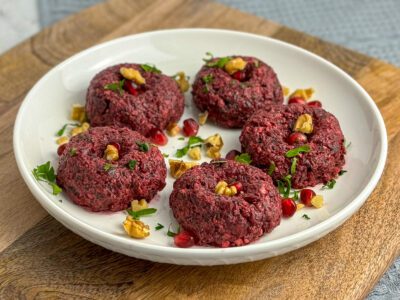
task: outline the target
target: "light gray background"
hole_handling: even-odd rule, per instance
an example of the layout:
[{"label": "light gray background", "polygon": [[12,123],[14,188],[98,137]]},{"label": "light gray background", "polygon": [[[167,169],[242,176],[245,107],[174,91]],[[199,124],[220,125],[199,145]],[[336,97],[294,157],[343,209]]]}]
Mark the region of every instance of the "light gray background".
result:
[{"label": "light gray background", "polygon": [[[387,61],[400,67],[400,0],[383,0],[379,1],[365,0],[338,0],[334,1],[322,0],[220,0],[216,1],[236,8],[280,23],[361,52]],[[47,26],[68,15],[102,0],[0,0],[0,54],[24,39],[35,33],[45,26]],[[368,300],[395,299],[400,299],[400,258],[391,266],[367,298]]]}]

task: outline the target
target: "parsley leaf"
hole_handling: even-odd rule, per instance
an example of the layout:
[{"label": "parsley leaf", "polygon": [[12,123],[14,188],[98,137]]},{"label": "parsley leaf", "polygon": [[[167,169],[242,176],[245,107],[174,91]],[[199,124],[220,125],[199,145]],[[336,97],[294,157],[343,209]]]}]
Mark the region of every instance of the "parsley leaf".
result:
[{"label": "parsley leaf", "polygon": [[155,65],[147,64],[143,64],[139,66],[143,69],[143,70],[147,72],[151,72],[159,74],[162,72],[158,69],[157,69]]},{"label": "parsley leaf", "polygon": [[128,214],[133,218],[139,221],[140,217],[145,216],[152,214],[153,214],[158,210],[154,208],[147,208],[138,211],[134,211],[130,209],[127,210]]},{"label": "parsley leaf", "polygon": [[136,142],[136,143],[138,146],[140,151],[144,152],[148,152],[150,147],[148,143],[146,143]]},{"label": "parsley leaf", "polygon": [[32,173],[36,180],[38,181],[42,181],[47,183],[52,187],[52,191],[53,195],[57,195],[62,192],[62,189],[56,183],[56,177],[54,169],[50,164],[50,160],[44,164],[40,165],[33,169]]},{"label": "parsley leaf", "polygon": [[124,92],[124,91],[123,87],[125,82],[125,79],[122,80],[118,82],[107,84],[104,87],[105,90],[111,90],[115,92],[118,92],[121,96]]},{"label": "parsley leaf", "polygon": [[171,229],[171,223],[168,228],[168,230],[167,234],[169,237],[173,237],[177,235],[180,231],[180,227],[178,225],[177,232],[173,232]]},{"label": "parsley leaf", "polygon": [[184,147],[180,149],[178,149],[175,155],[176,157],[180,158],[187,154],[190,148],[196,147],[201,145],[204,141],[201,137],[197,136],[191,136],[188,141],[188,144]]},{"label": "parsley leaf", "polygon": [[292,199],[296,201],[299,199],[299,192],[301,191],[295,190],[293,193]]},{"label": "parsley leaf", "polygon": [[203,58],[203,61],[208,63],[209,62],[212,60],[213,60],[214,57],[212,53],[211,52],[207,52],[205,53],[206,57],[207,58]]},{"label": "parsley leaf", "polygon": [[203,143],[204,141],[201,137],[197,136],[192,136],[189,138],[188,145],[189,146],[191,146],[198,143]]},{"label": "parsley leaf", "polygon": [[327,182],[321,189],[333,189],[336,183],[336,181],[337,180],[333,179],[332,180]]},{"label": "parsley leaf", "polygon": [[307,220],[310,220],[310,218],[307,214],[303,214],[303,216],[302,217]]},{"label": "parsley leaf", "polygon": [[184,140],[186,138],[182,137],[179,137],[178,140]]},{"label": "parsley leaf", "polygon": [[241,153],[241,154],[236,156],[235,158],[235,162],[236,161],[240,163],[246,164],[250,164],[252,161],[250,155],[247,153]]},{"label": "parsley leaf", "polygon": [[105,163],[103,166],[104,171],[108,172],[109,171],[112,169],[113,165],[109,163]]},{"label": "parsley leaf", "polygon": [[176,157],[180,158],[187,154],[187,153],[189,150],[189,146],[186,146],[180,149],[177,149],[177,150],[175,154]]},{"label": "parsley leaf", "polygon": [[286,152],[285,156],[289,158],[295,157],[301,153],[307,153],[311,150],[309,145],[304,145],[290,150]]},{"label": "parsley leaf", "polygon": [[157,227],[156,225],[155,230],[160,230],[164,228],[164,225],[163,225],[159,223],[157,223]]},{"label": "parsley leaf", "polygon": [[339,173],[339,176],[341,176],[348,171],[344,170],[341,170]]},{"label": "parsley leaf", "polygon": [[209,83],[213,83],[211,82],[215,79],[214,78],[212,74],[208,74],[208,75],[202,77],[202,81],[207,84]]},{"label": "parsley leaf", "polygon": [[168,158],[169,156],[169,154],[163,153],[162,154],[164,158]]},{"label": "parsley leaf", "polygon": [[70,123],[66,123],[66,125],[65,123],[61,129],[57,131],[56,136],[57,136],[61,137],[64,133],[68,125],[69,126],[74,126],[76,127],[80,125],[78,124]]},{"label": "parsley leaf", "polygon": [[290,171],[290,174],[293,175],[294,175],[296,171],[297,161],[298,160],[297,157],[294,157],[292,160]]},{"label": "parsley leaf", "polygon": [[77,153],[77,149],[75,148],[71,148],[69,152],[69,155],[72,157],[76,155]]},{"label": "parsley leaf", "polygon": [[131,160],[128,162],[128,166],[130,170],[134,170],[137,163],[137,161],[135,160]]},{"label": "parsley leaf", "polygon": [[270,175],[271,176],[275,171],[276,170],[276,166],[274,162],[272,162],[269,167],[267,172],[269,176]]},{"label": "parsley leaf", "polygon": [[231,59],[230,57],[222,57],[214,61],[209,61],[206,65],[206,66],[211,67],[223,68]]},{"label": "parsley leaf", "polygon": [[279,180],[277,181],[278,185],[278,190],[281,195],[285,198],[288,198],[290,194],[291,188],[291,175],[287,175],[281,180]]}]

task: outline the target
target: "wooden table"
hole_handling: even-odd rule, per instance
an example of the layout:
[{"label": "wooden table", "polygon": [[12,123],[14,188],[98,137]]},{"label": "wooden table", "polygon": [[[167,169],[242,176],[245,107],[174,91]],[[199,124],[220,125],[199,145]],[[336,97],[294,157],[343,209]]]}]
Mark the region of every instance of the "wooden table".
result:
[{"label": "wooden table", "polygon": [[[8,299],[20,297],[33,298],[143,298],[205,298],[354,299],[364,298],[400,252],[400,182],[399,153],[400,145],[400,70],[389,64],[268,21],[208,1],[160,0],[113,0],[90,8],[68,18],[41,32],[0,57],[0,232],[0,299]],[[382,179],[369,199],[359,212],[337,230],[320,240],[295,252],[262,261],[230,266],[198,267],[178,266],[142,261],[111,252],[84,240],[66,229],[46,213],[31,195],[18,172],[13,155],[12,134],[15,116],[22,100],[34,83],[52,67],[73,54],[95,44],[121,36],[151,30],[175,27],[201,27],[224,28],[251,32],[273,37],[302,47],[326,58],[342,68],[357,80],[375,100],[384,116],[390,142],[388,162]]]}]

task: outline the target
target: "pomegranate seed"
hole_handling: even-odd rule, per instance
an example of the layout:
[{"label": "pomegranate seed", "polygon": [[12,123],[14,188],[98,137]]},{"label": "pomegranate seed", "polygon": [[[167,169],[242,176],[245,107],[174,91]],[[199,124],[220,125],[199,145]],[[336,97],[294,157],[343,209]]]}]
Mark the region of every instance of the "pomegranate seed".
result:
[{"label": "pomegranate seed", "polygon": [[241,182],[235,182],[231,184],[231,186],[235,186],[238,193],[243,190],[243,186]]},{"label": "pomegranate seed", "polygon": [[58,157],[59,155],[60,157],[63,153],[65,149],[67,144],[63,144],[59,146],[57,150]]},{"label": "pomegranate seed", "polygon": [[124,85],[124,89],[129,93],[134,96],[138,95],[138,93],[137,89],[133,86],[133,82],[130,80],[125,80]]},{"label": "pomegranate seed", "polygon": [[320,101],[316,100],[315,101],[311,101],[306,105],[313,107],[321,108],[322,107],[322,103]]},{"label": "pomegranate seed", "polygon": [[232,150],[230,151],[226,154],[225,158],[229,160],[235,160],[235,157],[238,155],[240,155],[240,152],[236,150]]},{"label": "pomegranate seed", "polygon": [[288,104],[300,104],[305,105],[306,103],[306,102],[303,98],[299,97],[294,97],[289,99]]},{"label": "pomegranate seed", "polygon": [[306,143],[307,141],[307,136],[304,134],[299,132],[295,132],[291,134],[290,134],[287,140],[287,142],[291,145],[298,143]]},{"label": "pomegranate seed", "polygon": [[182,231],[176,235],[175,234],[174,241],[174,242],[176,246],[182,248],[186,248],[190,247],[194,245],[194,239],[192,235],[185,231]]},{"label": "pomegranate seed", "polygon": [[113,146],[118,150],[116,151],[120,152],[121,148],[120,144],[115,142],[116,143],[113,142],[108,144]]},{"label": "pomegranate seed", "polygon": [[303,204],[310,207],[312,206],[311,201],[314,196],[316,196],[316,194],[313,190],[309,189],[303,189],[300,193],[300,199]]},{"label": "pomegranate seed", "polygon": [[167,136],[163,133],[163,131],[157,128],[152,128],[154,129],[150,130],[149,137],[152,143],[162,146],[166,145],[168,141],[168,140]]},{"label": "pomegranate seed", "polygon": [[197,134],[199,127],[198,123],[192,118],[190,118],[183,121],[183,131],[184,135],[190,137],[190,136],[194,136]]},{"label": "pomegranate seed", "polygon": [[233,72],[232,77],[235,79],[239,81],[241,81],[241,82],[246,80],[246,73],[243,71],[238,71],[234,73]]},{"label": "pomegranate seed", "polygon": [[289,198],[286,198],[282,200],[282,212],[284,217],[292,217],[296,211],[297,208],[296,204],[293,199]]}]

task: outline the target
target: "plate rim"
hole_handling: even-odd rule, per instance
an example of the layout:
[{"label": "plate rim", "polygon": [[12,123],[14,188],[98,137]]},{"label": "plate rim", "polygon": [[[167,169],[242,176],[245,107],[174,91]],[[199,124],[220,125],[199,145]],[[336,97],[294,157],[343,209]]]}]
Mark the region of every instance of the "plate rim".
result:
[{"label": "plate rim", "polygon": [[[284,247],[298,241],[312,240],[315,235],[319,238],[335,229],[351,216],[363,205],[378,183],[382,175],[387,158],[388,142],[385,124],[382,116],[375,102],[358,82],[343,70],[331,62],[309,51],[292,44],[269,37],[257,34],[233,30],[202,28],[180,28],[176,29],[166,29],[144,32],[121,37],[92,46],[73,55],[53,67],[38,80],[26,95],[20,105],[14,125],[13,140],[13,146],[15,157],[19,171],[29,189],[37,200],[46,211],[72,231],[76,232],[75,227],[79,228],[102,242],[105,238],[108,242],[112,241],[125,248],[132,248],[154,254],[171,255],[191,259],[193,254],[203,258],[211,258],[235,256],[239,254],[252,254]],[[218,248],[211,247],[184,249],[165,245],[147,244],[134,240],[129,240],[121,236],[106,232],[81,221],[60,207],[54,200],[49,199],[48,193],[41,189],[24,162],[19,136],[21,131],[22,117],[30,100],[31,96],[46,79],[72,61],[76,60],[90,52],[127,40],[166,34],[187,33],[187,32],[216,34],[227,34],[267,41],[283,47],[287,47],[315,59],[320,63],[327,65],[344,77],[360,92],[377,121],[381,145],[380,153],[376,168],[363,190],[339,211],[320,223],[293,234],[261,243],[251,244],[240,247]]]}]

